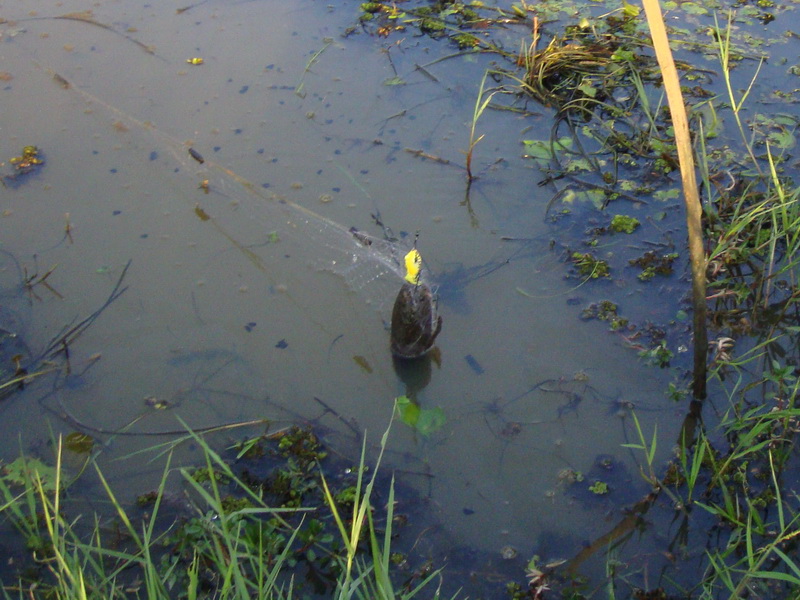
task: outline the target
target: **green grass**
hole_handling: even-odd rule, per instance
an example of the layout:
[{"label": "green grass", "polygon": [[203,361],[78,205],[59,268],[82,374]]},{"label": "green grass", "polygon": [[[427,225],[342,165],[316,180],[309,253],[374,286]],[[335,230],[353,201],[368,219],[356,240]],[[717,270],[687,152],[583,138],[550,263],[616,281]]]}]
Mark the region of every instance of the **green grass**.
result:
[{"label": "green grass", "polygon": [[[152,599],[172,598],[271,599],[302,597],[309,591],[299,578],[307,565],[334,578],[329,592],[337,598],[362,598],[379,599],[414,598],[424,590],[426,598],[439,597],[433,583],[440,578],[438,570],[426,575],[412,588],[395,587],[391,557],[394,483],[389,486],[383,530],[379,530],[376,507],[371,504],[381,458],[389,435],[386,429],[376,463],[369,469],[364,442],[354,490],[335,494],[322,475],[322,452],[298,452],[297,437],[277,448],[285,450],[288,467],[304,473],[304,493],[313,488],[307,481],[321,482],[322,493],[305,493],[311,503],[323,499],[323,505],[272,506],[266,501],[272,492],[251,480],[245,481],[231,468],[231,459],[225,459],[200,436],[190,431],[181,441],[191,440],[201,448],[205,462],[199,469],[173,468],[171,454],[167,452],[160,484],[148,497],[144,514],[128,500],[120,499],[100,469],[94,466],[111,513],[71,514],[70,491],[63,478],[61,439],[57,444],[52,468],[32,459],[20,459],[27,467],[6,469],[0,480],[0,516],[17,529],[29,553],[29,562],[20,566],[17,582],[2,581],[4,598],[112,599],[136,597]],[[180,476],[188,509],[177,517],[164,507],[173,495],[167,481],[175,475]],[[368,481],[363,475],[369,470],[373,473]],[[338,536],[331,533],[331,522]]]}]

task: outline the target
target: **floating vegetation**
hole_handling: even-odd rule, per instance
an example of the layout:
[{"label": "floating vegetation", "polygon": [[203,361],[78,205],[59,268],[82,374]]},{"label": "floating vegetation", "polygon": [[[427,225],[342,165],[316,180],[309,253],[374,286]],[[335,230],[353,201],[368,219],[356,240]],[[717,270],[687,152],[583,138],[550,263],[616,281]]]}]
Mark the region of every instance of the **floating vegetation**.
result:
[{"label": "floating vegetation", "polygon": [[609,488],[608,484],[602,481],[598,480],[593,483],[593,484],[588,487],[589,491],[596,495],[605,495],[609,493]]},{"label": "floating vegetation", "polygon": [[9,175],[4,175],[0,180],[4,185],[7,182],[14,186],[18,185],[22,182],[23,177],[36,172],[43,166],[45,162],[40,150],[37,146],[29,145],[23,148],[19,156],[16,156],[9,159],[9,163],[13,166],[15,172]]},{"label": "floating vegetation", "polygon": [[[660,178],[677,169],[669,121],[650,97],[653,83],[660,81],[660,72],[651,54],[649,36],[643,31],[635,10],[625,10],[621,16],[611,15],[600,21],[584,21],[575,26],[567,27],[562,35],[553,37],[545,48],[538,49],[541,34],[535,22],[531,44],[523,48],[517,62],[524,72],[498,71],[517,84],[519,90],[556,111],[555,123],[547,140],[526,140],[526,150],[549,175],[544,183],[553,183],[562,178],[569,183],[558,191],[562,197],[567,190],[573,190],[577,198],[585,198],[601,208],[614,201],[626,200],[640,205],[656,188]],[[653,173],[650,183],[644,183],[636,173]]]},{"label": "floating vegetation", "polygon": [[630,264],[641,268],[642,272],[637,276],[641,281],[647,281],[651,279],[656,275],[670,275],[673,271],[673,263],[680,256],[676,253],[660,254],[654,251],[647,251],[641,256],[629,261]]},{"label": "floating vegetation", "polygon": [[649,364],[662,368],[666,368],[670,366],[670,362],[674,356],[674,354],[668,347],[666,342],[663,340],[656,345],[644,350],[640,351],[639,356],[645,360]]},{"label": "floating vegetation", "polygon": [[291,427],[278,436],[278,446],[281,456],[297,461],[300,467],[304,469],[313,465],[324,459],[327,455],[315,433],[309,428]]},{"label": "floating vegetation", "polygon": [[36,167],[44,164],[44,160],[41,158],[39,148],[35,146],[30,145],[24,147],[20,156],[11,158],[9,162],[13,165],[16,170],[24,174],[30,172]]},{"label": "floating vegetation", "polygon": [[[394,2],[365,2],[360,4],[359,8],[361,12],[358,19],[362,27],[379,36],[384,37],[413,28],[423,34],[435,39],[446,38],[462,49],[497,49],[486,34],[486,30],[492,23],[511,22],[522,22],[527,13],[518,9],[509,11],[493,6],[488,6],[481,2],[462,2],[437,1],[428,3],[407,4],[399,6]],[[354,32],[356,28],[351,28],[348,33]]]},{"label": "floating vegetation", "polygon": [[610,225],[611,232],[620,233],[631,234],[641,225],[640,221],[634,217],[623,215],[614,215]]},{"label": "floating vegetation", "polygon": [[608,322],[612,331],[620,330],[627,327],[629,319],[621,317],[618,313],[618,306],[614,303],[608,300],[604,300],[597,303],[593,303],[582,311],[581,316],[584,320],[595,319]]},{"label": "floating vegetation", "polygon": [[571,261],[577,268],[579,273],[582,277],[586,277],[594,279],[610,276],[610,269],[607,261],[597,258],[591,253],[586,253],[574,252],[571,256]]}]

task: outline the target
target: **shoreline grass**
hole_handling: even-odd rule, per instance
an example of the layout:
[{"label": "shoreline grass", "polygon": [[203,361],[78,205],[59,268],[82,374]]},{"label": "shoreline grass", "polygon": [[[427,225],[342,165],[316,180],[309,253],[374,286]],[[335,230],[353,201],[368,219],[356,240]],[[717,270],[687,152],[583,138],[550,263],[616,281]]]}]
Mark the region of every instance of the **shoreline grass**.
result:
[{"label": "shoreline grass", "polygon": [[[386,428],[374,466],[368,466],[365,440],[353,487],[333,490],[322,473],[321,461],[326,457],[311,432],[296,429],[280,439],[250,439],[246,449],[261,461],[262,444],[271,444],[284,454],[285,464],[261,480],[248,469],[234,471],[231,460],[219,455],[202,436],[187,430],[186,438],[201,447],[205,464],[195,469],[172,467],[171,453],[167,453],[158,488],[139,499],[138,506],[118,497],[97,464],[94,469],[112,514],[72,515],[63,500],[69,492],[62,477],[63,442],[58,438],[51,469],[31,460],[21,483],[8,475],[0,476],[0,516],[15,526],[29,553],[29,564],[20,565],[17,582],[3,581],[3,596],[75,599],[145,597],[149,599],[174,598],[282,598],[307,597],[311,589],[297,578],[310,572],[325,573],[327,594],[337,598],[414,598],[424,590],[427,598],[440,596],[434,584],[441,576],[437,569],[424,575],[411,587],[394,584],[392,557],[394,478],[389,485],[385,514],[375,506],[373,497],[380,461],[389,436]],[[168,479],[179,476],[184,488],[181,501],[186,507],[177,513],[166,508],[173,500]],[[277,483],[290,470],[295,480],[289,490]],[[283,498],[283,506],[277,506],[268,499]]]}]

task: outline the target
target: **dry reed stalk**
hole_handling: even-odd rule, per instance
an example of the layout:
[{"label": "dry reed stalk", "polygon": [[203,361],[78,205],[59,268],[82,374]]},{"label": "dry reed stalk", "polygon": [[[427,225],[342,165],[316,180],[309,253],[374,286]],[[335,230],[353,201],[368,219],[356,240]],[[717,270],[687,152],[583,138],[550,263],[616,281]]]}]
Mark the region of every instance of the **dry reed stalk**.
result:
[{"label": "dry reed stalk", "polygon": [[642,0],[656,55],[661,71],[670,110],[678,153],[686,209],[693,288],[693,311],[694,349],[693,394],[695,399],[700,400],[706,397],[707,343],[706,320],[706,257],[703,243],[702,224],[702,209],[697,184],[686,110],[681,91],[679,78],[670,47],[661,9],[658,0]]}]

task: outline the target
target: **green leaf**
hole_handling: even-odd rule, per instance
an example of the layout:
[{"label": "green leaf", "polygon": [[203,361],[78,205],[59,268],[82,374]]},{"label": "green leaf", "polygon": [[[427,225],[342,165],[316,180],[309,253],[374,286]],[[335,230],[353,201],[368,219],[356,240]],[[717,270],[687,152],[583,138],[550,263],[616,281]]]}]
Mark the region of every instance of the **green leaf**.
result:
[{"label": "green leaf", "polygon": [[396,398],[396,407],[399,418],[402,422],[411,427],[415,427],[419,418],[420,410],[419,406],[411,401],[408,397],[404,395]]},{"label": "green leaf", "polygon": [[709,13],[708,9],[698,4],[691,2],[685,2],[679,6],[689,14],[700,15],[704,15]]},{"label": "green leaf", "polygon": [[635,17],[639,15],[641,9],[637,6],[629,3],[625,0],[623,0],[623,14],[628,17]]},{"label": "green leaf", "polygon": [[421,409],[417,423],[416,429],[424,436],[428,436],[440,430],[446,421],[445,413],[441,407],[437,407],[430,409]]},{"label": "green leaf", "polygon": [[524,140],[523,143],[525,147],[525,158],[532,158],[542,160],[550,160],[552,156],[549,142],[538,140]]},{"label": "green leaf", "polygon": [[26,486],[33,483],[41,482],[42,489],[48,492],[55,491],[57,475],[55,468],[45,464],[36,458],[24,457],[20,457],[3,467],[3,478],[6,482],[22,486]]},{"label": "green leaf", "polygon": [[446,417],[444,411],[439,407],[428,409],[422,408],[406,396],[401,396],[396,399],[396,408],[398,416],[403,423],[413,428],[423,436],[428,436],[441,429],[446,421]]},{"label": "green leaf", "polygon": [[590,98],[595,98],[597,94],[597,89],[590,83],[586,83],[579,85],[577,89],[580,91],[586,96]]}]

